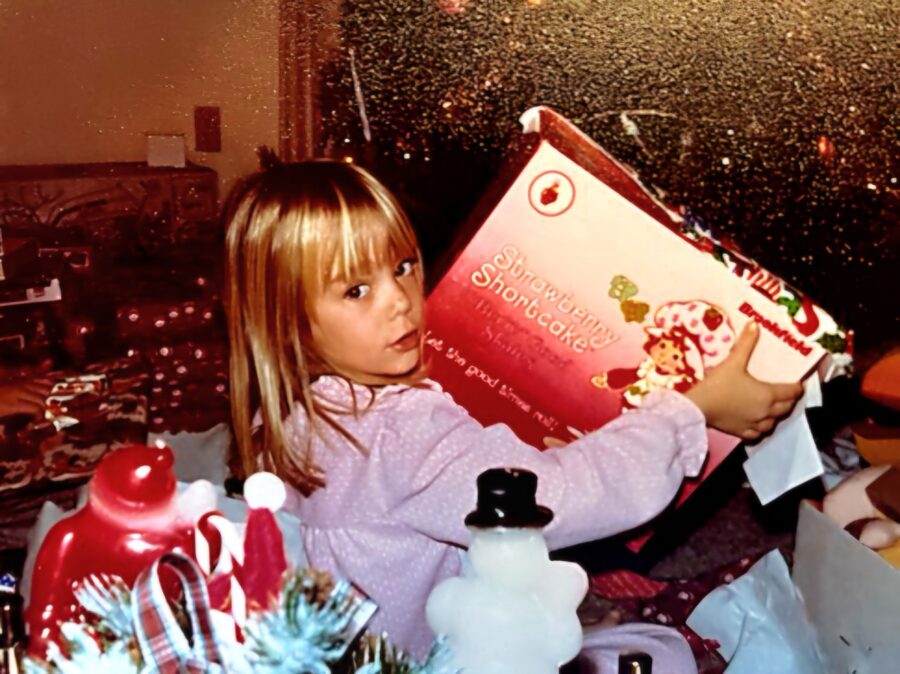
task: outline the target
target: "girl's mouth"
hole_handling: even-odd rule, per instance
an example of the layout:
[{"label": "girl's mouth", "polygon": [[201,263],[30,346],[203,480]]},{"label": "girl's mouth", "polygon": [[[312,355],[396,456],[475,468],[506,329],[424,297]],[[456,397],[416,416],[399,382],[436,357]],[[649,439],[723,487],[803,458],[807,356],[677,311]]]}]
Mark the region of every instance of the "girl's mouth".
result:
[{"label": "girl's mouth", "polygon": [[403,335],[403,336],[391,344],[391,348],[403,352],[417,349],[419,345],[419,331],[415,329]]}]

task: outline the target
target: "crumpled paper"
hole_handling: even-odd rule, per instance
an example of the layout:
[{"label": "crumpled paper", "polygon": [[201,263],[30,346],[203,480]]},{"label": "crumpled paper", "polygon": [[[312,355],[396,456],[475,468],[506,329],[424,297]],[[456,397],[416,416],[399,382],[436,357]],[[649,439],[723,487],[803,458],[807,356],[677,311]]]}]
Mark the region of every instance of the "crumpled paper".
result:
[{"label": "crumpled paper", "polygon": [[787,564],[778,550],[773,550],[761,559],[739,579],[712,592],[698,605],[687,621],[687,625],[703,638],[717,641],[720,645],[719,652],[730,663],[725,674],[822,674],[826,669],[816,641],[815,631],[807,616],[803,602],[791,579]]},{"label": "crumpled paper", "polygon": [[773,434],[756,445],[747,448],[749,458],[744,464],[745,473],[761,504],[765,505],[799,485],[823,474],[824,467],[805,413],[807,408],[821,405],[821,393],[817,374],[813,374],[805,383],[806,390],[804,395],[787,418],[781,421]]}]

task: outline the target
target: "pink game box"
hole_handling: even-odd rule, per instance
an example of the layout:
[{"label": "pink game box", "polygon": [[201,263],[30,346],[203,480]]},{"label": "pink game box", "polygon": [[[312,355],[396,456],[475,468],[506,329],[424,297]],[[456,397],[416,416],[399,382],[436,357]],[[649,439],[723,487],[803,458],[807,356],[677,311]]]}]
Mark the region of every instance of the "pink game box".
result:
[{"label": "pink game box", "polygon": [[[657,199],[632,173],[565,119],[547,108],[536,108],[522,117],[525,130],[519,153],[477,211],[467,237],[428,299],[427,351],[433,377],[482,424],[506,423],[525,441],[540,449],[568,442],[640,404],[648,393],[661,387],[684,391],[725,358],[742,327],[752,319],[760,324],[762,334],[748,369],[760,380],[798,381],[814,371],[829,351],[847,351],[847,334],[820,308],[756,264],[721,246]],[[681,503],[739,442],[735,437],[710,430],[710,455],[701,478],[686,482],[677,502]]]}]

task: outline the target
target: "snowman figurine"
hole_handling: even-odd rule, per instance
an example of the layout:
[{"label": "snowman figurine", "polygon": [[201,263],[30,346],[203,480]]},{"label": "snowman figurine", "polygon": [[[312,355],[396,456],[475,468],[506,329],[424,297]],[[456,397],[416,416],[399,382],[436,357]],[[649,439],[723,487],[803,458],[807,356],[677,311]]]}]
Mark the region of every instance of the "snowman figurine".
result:
[{"label": "snowman figurine", "polygon": [[550,561],[542,530],[553,518],[552,510],[536,504],[537,475],[526,470],[505,468],[485,471],[477,479],[477,509],[466,517],[465,524],[473,535],[468,554],[468,566],[463,576],[445,580],[432,591],[426,606],[427,621],[437,634],[445,635],[461,674],[556,674],[560,666],[576,656],[582,645],[582,629],[575,611],[587,592],[587,575],[574,563]]}]

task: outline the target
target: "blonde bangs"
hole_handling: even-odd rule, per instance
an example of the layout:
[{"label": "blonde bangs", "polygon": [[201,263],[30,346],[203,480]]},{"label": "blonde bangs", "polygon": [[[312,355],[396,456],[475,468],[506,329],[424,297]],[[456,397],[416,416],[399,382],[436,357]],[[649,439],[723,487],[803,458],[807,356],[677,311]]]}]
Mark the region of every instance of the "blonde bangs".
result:
[{"label": "blonde bangs", "polygon": [[308,217],[304,224],[303,265],[304,273],[303,283],[309,292],[319,292],[330,282],[348,282],[368,274],[381,265],[394,263],[400,258],[421,259],[412,228],[404,214],[388,196],[370,193],[355,195],[335,190],[333,206],[334,210],[329,213],[319,209],[314,217]]}]

